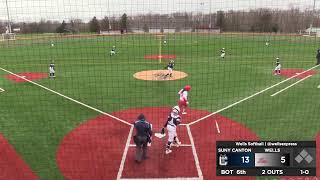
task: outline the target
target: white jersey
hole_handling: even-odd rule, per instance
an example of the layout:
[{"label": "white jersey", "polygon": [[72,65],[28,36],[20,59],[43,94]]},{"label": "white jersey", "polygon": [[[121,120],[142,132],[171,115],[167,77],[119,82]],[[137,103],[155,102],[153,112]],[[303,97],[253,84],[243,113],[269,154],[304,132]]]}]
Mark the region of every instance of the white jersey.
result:
[{"label": "white jersey", "polygon": [[180,97],[180,101],[188,101],[188,91],[187,91],[183,89],[182,88],[179,92]]},{"label": "white jersey", "polygon": [[167,122],[167,127],[170,126],[172,126],[174,128],[180,124],[181,122],[181,117],[178,115],[176,115],[176,116],[171,113],[168,117]]}]

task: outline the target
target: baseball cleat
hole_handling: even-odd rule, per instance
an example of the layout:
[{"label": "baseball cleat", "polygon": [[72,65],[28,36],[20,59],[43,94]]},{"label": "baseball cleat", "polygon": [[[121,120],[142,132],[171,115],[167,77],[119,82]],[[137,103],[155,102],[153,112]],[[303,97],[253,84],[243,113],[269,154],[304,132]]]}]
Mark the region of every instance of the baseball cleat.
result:
[{"label": "baseball cleat", "polygon": [[179,147],[181,144],[181,142],[176,142],[172,144],[172,146]]},{"label": "baseball cleat", "polygon": [[168,149],[166,149],[165,154],[168,154],[172,152],[172,150]]}]

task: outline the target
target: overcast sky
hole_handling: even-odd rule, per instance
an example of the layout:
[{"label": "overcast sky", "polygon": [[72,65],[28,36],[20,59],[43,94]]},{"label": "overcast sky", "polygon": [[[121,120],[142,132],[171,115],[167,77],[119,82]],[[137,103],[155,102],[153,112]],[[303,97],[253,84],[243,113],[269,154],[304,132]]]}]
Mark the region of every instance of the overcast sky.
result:
[{"label": "overcast sky", "polygon": [[[257,8],[269,8],[286,9],[294,7],[302,9],[306,9],[307,8],[312,9],[314,0],[7,0],[10,14],[10,19],[14,21],[37,21],[42,18],[48,20],[56,20],[60,21],[66,19],[77,18],[87,20],[95,16],[99,18],[112,15],[119,15],[124,13],[124,12],[130,15],[134,14],[147,13],[151,12],[156,13],[187,12],[207,12],[211,11],[214,12],[218,10],[245,10]],[[0,20],[7,20],[6,0],[0,0]],[[318,9],[320,4],[320,0],[317,0],[316,7]]]}]

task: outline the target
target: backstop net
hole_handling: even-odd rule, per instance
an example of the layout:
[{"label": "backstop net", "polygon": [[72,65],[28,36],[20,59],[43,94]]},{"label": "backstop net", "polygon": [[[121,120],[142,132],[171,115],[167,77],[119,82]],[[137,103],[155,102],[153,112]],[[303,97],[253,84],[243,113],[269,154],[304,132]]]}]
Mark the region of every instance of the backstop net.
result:
[{"label": "backstop net", "polygon": [[[0,2],[0,32],[2,36],[0,43],[0,144],[0,170],[2,179],[133,179],[203,179],[207,180],[226,179],[253,179],[257,176],[271,176],[275,179],[317,178],[320,173],[316,167],[319,163],[315,145],[319,143],[320,119],[320,78],[318,74],[320,61],[319,37],[314,35],[320,33],[319,2],[311,0],[280,1],[266,0],[177,0],[165,1],[131,0],[107,1],[92,0],[46,1],[9,0]],[[20,31],[16,34],[4,33],[9,23],[12,33],[14,28]],[[148,134],[148,123],[152,125],[153,135]],[[142,113],[145,118],[137,119]]]}]

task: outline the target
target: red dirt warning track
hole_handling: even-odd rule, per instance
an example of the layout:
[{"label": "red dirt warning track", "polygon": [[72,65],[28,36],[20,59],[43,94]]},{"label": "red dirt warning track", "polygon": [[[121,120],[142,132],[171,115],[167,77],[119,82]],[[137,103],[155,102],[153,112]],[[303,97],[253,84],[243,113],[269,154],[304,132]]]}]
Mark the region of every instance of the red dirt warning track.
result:
[{"label": "red dirt warning track", "polygon": [[153,55],[147,55],[143,57],[146,59],[159,60],[160,58],[163,59],[176,59],[176,55],[164,54],[158,55],[160,54],[157,54]]},{"label": "red dirt warning track", "polygon": [[[90,179],[94,180],[99,179],[116,179],[124,150],[130,127],[113,119],[106,116],[100,116],[82,124],[64,137],[57,152],[57,164],[64,176],[68,179]],[[198,177],[197,171],[189,137],[185,126],[178,127],[178,134],[181,142],[187,146],[173,149],[173,153],[169,155],[164,154],[166,139],[159,139],[154,136],[152,145],[149,149],[149,159],[140,164],[134,163],[134,147],[129,147],[124,166],[121,178],[166,178],[189,177]],[[199,159],[204,179],[213,179],[222,180],[240,179],[237,177],[216,177],[215,166],[216,162],[215,153],[215,144],[216,140],[257,140],[258,138],[254,133],[242,125],[226,117],[219,115],[215,115],[191,126],[191,130]],[[132,123],[140,113],[144,113],[147,118],[153,125],[153,130],[158,131],[164,124],[171,109],[170,107],[150,107],[144,108],[129,109],[113,113],[113,115]],[[182,123],[188,123],[198,119],[208,114],[207,111],[191,109],[187,115],[182,115]],[[214,120],[217,120],[220,126],[221,133],[217,135]],[[246,179],[255,179],[249,177]],[[132,139],[130,144],[133,144]]]},{"label": "red dirt warning track", "polygon": [[27,180],[37,180],[39,179],[33,172],[30,168],[23,160],[20,156],[8,142],[2,134],[0,134],[0,179],[7,180],[22,180],[20,179]]},{"label": "red dirt warning track", "polygon": [[280,75],[284,77],[289,78],[293,76],[297,75],[297,73],[299,73],[302,75],[299,75],[294,78],[302,79],[310,75],[315,75],[317,72],[315,70],[311,70],[306,72],[302,74],[301,74],[301,73],[305,71],[304,69],[284,69],[280,71],[282,72],[281,73]]},{"label": "red dirt warning track", "polygon": [[[48,73],[38,72],[25,72],[21,73],[16,74],[20,76],[21,76],[27,79],[32,81],[34,80],[38,80],[43,79],[48,77]],[[20,83],[27,82],[27,81],[21,78],[11,74],[9,74],[5,76],[5,78],[16,83]]]}]

